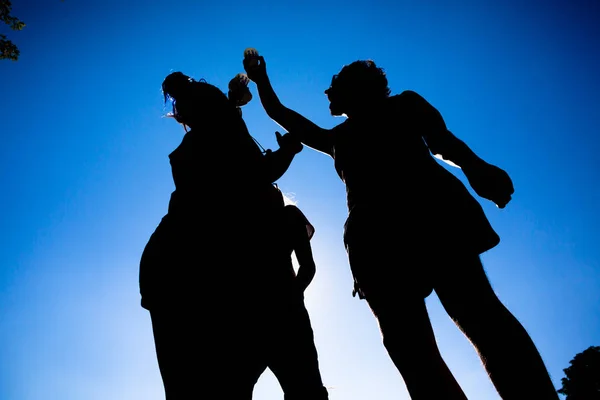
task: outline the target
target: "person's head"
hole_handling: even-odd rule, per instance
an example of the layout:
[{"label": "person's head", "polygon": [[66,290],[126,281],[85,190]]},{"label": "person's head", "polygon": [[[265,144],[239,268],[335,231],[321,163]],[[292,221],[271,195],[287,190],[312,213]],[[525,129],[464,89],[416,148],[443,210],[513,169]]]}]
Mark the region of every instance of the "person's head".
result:
[{"label": "person's head", "polygon": [[388,81],[384,70],[376,65],[374,61],[370,60],[357,60],[343,67],[339,73],[333,76],[330,87],[324,91],[330,102],[330,110],[332,115],[337,116],[345,115],[349,116],[355,114],[360,113],[363,109],[378,105],[380,101],[385,99],[390,96],[391,91],[388,86]]},{"label": "person's head", "polygon": [[235,118],[239,118],[239,114],[238,109],[233,102],[228,99],[227,95],[218,88],[202,79],[197,81],[181,72],[172,72],[164,80],[162,84],[162,89],[164,97],[166,103],[169,98],[172,100],[172,111],[171,116],[180,123],[191,128],[200,124],[204,124],[212,122],[218,122],[224,119]]}]

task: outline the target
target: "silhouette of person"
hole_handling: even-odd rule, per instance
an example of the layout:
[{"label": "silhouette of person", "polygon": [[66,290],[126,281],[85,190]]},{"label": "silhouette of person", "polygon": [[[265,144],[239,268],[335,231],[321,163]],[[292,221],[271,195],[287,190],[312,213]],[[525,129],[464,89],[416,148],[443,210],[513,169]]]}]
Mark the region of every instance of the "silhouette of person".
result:
[{"label": "silhouette of person", "polygon": [[[186,132],[180,144],[169,156],[175,188],[171,194],[167,212],[151,236],[143,251],[140,262],[140,283],[141,305],[150,312],[157,359],[167,400],[177,400],[203,396],[222,397],[245,400],[251,399],[257,370],[263,362],[264,356],[256,345],[268,332],[274,311],[287,312],[286,306],[291,304],[293,280],[278,272],[281,263],[286,261],[285,249],[281,247],[278,238],[284,206],[283,196],[272,184],[286,171],[295,155],[302,149],[302,144],[288,134],[278,136],[279,150],[262,152],[248,131],[239,108],[252,98],[243,82],[230,88],[228,96],[215,86],[202,80],[197,81],[180,72],[173,72],[166,77],[162,85],[165,101],[172,99],[173,118],[183,125]],[[321,393],[323,388],[314,352],[313,370],[291,382],[300,386],[291,388],[298,392]]]},{"label": "silhouette of person", "polygon": [[[485,273],[480,254],[496,246],[500,239],[490,224],[481,206],[457,177],[435,160],[434,156],[460,168],[477,194],[504,209],[514,191],[512,181],[506,172],[480,158],[467,145],[448,130],[440,113],[417,92],[407,90],[392,96],[385,72],[371,60],[358,60],[343,67],[325,91],[332,116],[346,116],[345,121],[331,129],[323,129],[281,103],[270,82],[263,57],[254,52],[243,59],[244,66],[250,79],[256,83],[261,101],[268,115],[281,126],[299,136],[304,144],[333,158],[336,171],[346,187],[348,214],[344,227],[344,242],[355,285],[353,293],[366,300],[379,325],[384,345],[391,359],[401,374],[412,399],[466,399],[465,394],[440,355],[424,300],[434,290],[449,316],[475,347],[493,384],[503,399],[557,399],[557,394],[541,357],[526,330],[497,297]],[[391,207],[387,198],[389,185],[395,186],[399,192]]]},{"label": "silhouette of person", "polygon": [[[280,383],[285,395],[286,400],[297,399],[327,399],[328,395],[325,388],[315,393],[299,393],[293,388],[302,386],[294,382],[301,378],[318,372],[317,353],[314,343],[314,338],[309,316],[303,300],[303,294],[315,276],[316,268],[310,241],[315,231],[314,227],[298,207],[288,203],[282,211],[280,238],[281,248],[285,249],[288,256],[287,263],[280,265],[284,273],[294,278],[294,286],[292,291],[295,295],[292,299],[291,306],[287,306],[279,312],[274,320],[268,336],[262,338],[266,343],[263,362],[256,371],[256,381],[267,368],[271,370]],[[295,272],[292,261],[292,254],[295,253],[298,264],[298,273]],[[312,381],[319,381],[320,377],[314,376]]]}]

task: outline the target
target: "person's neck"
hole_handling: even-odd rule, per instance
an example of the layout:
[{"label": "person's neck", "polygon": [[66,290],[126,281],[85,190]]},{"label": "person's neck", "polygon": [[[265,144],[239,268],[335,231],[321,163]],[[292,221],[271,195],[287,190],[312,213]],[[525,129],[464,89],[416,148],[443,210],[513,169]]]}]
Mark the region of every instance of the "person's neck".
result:
[{"label": "person's neck", "polygon": [[377,115],[381,113],[384,109],[385,101],[387,98],[381,99],[370,99],[360,104],[358,104],[346,113],[349,119],[360,120],[367,119]]},{"label": "person's neck", "polygon": [[374,104],[370,105],[364,105],[352,111],[347,113],[348,119],[355,120],[363,120],[372,118],[378,114],[382,111],[382,107],[378,104]]},{"label": "person's neck", "polygon": [[188,131],[201,131],[209,129],[213,129],[213,128],[222,126],[223,121],[222,118],[204,118],[201,120],[192,122],[188,124]]}]

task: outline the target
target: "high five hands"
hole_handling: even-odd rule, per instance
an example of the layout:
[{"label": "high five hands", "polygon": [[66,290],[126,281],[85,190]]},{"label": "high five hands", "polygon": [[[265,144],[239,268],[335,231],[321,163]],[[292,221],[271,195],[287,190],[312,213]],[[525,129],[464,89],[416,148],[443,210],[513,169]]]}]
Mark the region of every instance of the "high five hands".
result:
[{"label": "high five hands", "polygon": [[253,48],[247,48],[244,52],[243,65],[247,75],[252,81],[256,83],[263,80],[267,77],[266,70],[266,64],[263,57],[259,55],[257,50]]}]

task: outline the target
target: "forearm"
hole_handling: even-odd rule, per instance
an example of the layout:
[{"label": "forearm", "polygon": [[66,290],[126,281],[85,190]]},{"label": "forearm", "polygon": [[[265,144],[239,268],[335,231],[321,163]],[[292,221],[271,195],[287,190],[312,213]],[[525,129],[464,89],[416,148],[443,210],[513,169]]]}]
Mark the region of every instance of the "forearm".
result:
[{"label": "forearm", "polygon": [[296,134],[303,144],[321,152],[332,155],[332,147],[328,130],[323,129],[302,115],[295,111],[288,108],[282,104],[275,92],[268,77],[267,75],[257,82],[257,88],[261,102],[268,116],[287,131]]},{"label": "forearm", "polygon": [[458,138],[450,131],[446,130],[440,137],[437,144],[429,147],[433,154],[446,161],[448,161],[463,169],[468,169],[477,164],[482,162],[483,160],[473,152],[467,144]]},{"label": "forearm", "polygon": [[290,130],[285,125],[285,108],[279,99],[272,86],[269,77],[266,75],[256,82],[258,94],[263,107],[268,116],[281,125],[287,130]]}]

